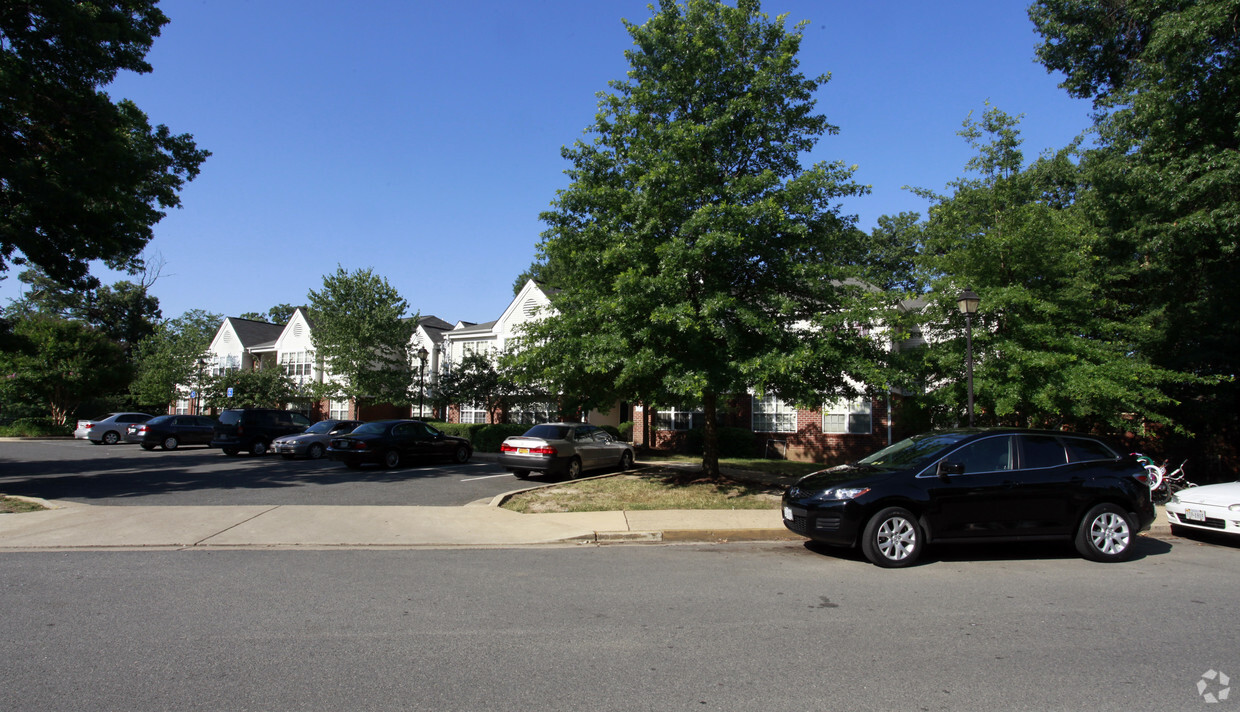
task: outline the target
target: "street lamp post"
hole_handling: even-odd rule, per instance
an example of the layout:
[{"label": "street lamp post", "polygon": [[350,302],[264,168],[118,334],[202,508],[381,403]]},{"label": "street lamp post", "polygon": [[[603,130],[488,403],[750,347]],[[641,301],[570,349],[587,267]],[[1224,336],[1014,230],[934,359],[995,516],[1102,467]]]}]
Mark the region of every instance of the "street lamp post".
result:
[{"label": "street lamp post", "polygon": [[973,357],[971,339],[971,316],[976,313],[980,300],[979,296],[967,287],[957,298],[957,305],[959,309],[966,317],[966,342],[967,386],[968,396],[967,405],[968,423],[969,427],[974,427],[974,398],[973,375]]},{"label": "street lamp post", "polygon": [[424,347],[420,347],[417,353],[420,362],[419,383],[419,406],[418,417],[423,418],[424,382],[424,376],[428,352]]},{"label": "street lamp post", "polygon": [[201,405],[203,397],[203,372],[208,362],[205,358],[201,357],[197,359],[198,371],[197,396],[194,404],[195,410],[194,415],[202,415],[202,410]]}]

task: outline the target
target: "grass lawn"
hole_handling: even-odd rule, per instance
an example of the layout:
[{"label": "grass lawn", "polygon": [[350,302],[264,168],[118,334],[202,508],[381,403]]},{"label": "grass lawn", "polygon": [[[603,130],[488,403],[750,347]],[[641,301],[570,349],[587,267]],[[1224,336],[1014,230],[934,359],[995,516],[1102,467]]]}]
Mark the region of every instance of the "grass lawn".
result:
[{"label": "grass lawn", "polygon": [[785,487],[806,474],[823,469],[823,465],[767,460],[725,460],[720,464],[731,476],[717,481],[693,480],[693,469],[677,465],[700,463],[700,458],[663,457],[643,460],[654,464],[635,471],[581,481],[570,481],[517,494],[507,500],[502,507],[521,513],[660,510],[671,509],[778,509]]},{"label": "grass lawn", "polygon": [[9,513],[19,513],[44,510],[46,508],[38,504],[14,497],[0,496],[0,514]]}]

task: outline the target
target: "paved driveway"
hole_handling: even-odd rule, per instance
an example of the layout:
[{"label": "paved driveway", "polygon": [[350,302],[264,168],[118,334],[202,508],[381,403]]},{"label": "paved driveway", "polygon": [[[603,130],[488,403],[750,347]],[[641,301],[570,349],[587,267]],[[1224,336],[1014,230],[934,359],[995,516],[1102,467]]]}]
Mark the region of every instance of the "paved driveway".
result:
[{"label": "paved driveway", "polygon": [[464,465],[435,462],[417,463],[391,470],[365,468],[357,472],[332,461],[285,460],[275,455],[228,457],[216,449],[186,448],[173,451],[144,451],[135,445],[96,446],[82,440],[10,441],[0,442],[0,493],[69,500],[98,505],[390,505],[457,506],[527,486],[481,456]]}]

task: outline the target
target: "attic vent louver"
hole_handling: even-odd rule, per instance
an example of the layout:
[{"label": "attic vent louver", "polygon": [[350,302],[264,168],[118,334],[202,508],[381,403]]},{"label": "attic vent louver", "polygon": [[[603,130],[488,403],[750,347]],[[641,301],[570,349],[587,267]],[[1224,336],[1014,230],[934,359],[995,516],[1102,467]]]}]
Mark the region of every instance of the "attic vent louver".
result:
[{"label": "attic vent louver", "polygon": [[524,303],[522,308],[525,316],[529,317],[533,316],[539,307],[537,300],[531,298]]},{"label": "attic vent louver", "polygon": [[293,330],[293,335],[296,337],[301,337],[302,333],[303,326],[300,322],[295,324]]},{"label": "attic vent louver", "polygon": [[223,343],[227,344],[231,342],[232,335],[230,331],[225,331],[222,339]]}]

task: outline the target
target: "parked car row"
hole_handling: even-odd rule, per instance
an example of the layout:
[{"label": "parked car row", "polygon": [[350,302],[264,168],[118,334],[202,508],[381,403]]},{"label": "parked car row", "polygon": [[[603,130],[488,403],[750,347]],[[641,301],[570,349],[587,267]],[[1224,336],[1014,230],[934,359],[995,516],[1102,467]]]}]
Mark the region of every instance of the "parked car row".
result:
[{"label": "parked car row", "polygon": [[472,457],[472,446],[467,439],[447,435],[420,420],[396,419],[364,423],[358,420],[329,419],[313,423],[301,413],[274,409],[224,409],[217,418],[195,415],[163,415],[154,417],[140,413],[110,413],[100,418],[78,421],[75,436],[98,444],[137,443],[145,450],[174,450],[184,445],[201,445],[221,449],[228,457],[246,452],[258,456],[273,451],[287,459],[319,459],[327,455],[353,469],[369,462],[390,468],[415,459],[438,458],[464,464]]}]

